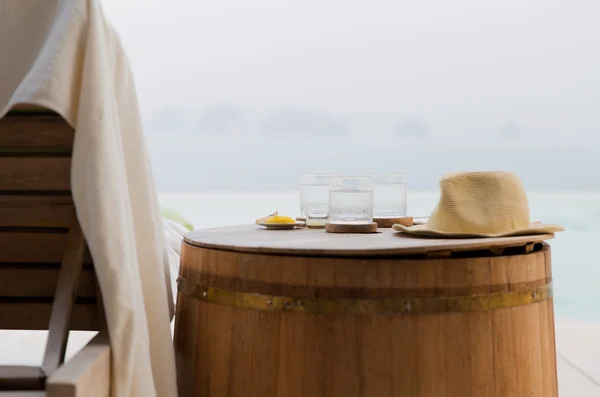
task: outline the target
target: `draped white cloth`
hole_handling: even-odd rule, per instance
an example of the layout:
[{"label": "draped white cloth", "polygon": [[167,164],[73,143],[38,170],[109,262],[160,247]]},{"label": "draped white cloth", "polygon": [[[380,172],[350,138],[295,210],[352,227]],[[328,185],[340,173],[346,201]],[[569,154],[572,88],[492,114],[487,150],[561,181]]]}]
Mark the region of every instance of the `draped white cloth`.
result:
[{"label": "draped white cloth", "polygon": [[184,235],[189,231],[181,225],[168,219],[164,219],[164,227],[165,235],[168,245],[168,250],[171,279],[171,286],[173,294],[173,300],[176,301],[177,288],[176,281],[179,271],[181,247],[184,237]]},{"label": "draped white cloth", "polygon": [[169,253],[144,138],[133,79],[128,60],[115,31],[105,18],[99,0],[0,0],[0,118],[16,104],[35,104],[49,108],[60,114],[76,129],[71,176],[73,196],[77,214],[92,255],[102,292],[113,353],[112,397],[173,397],[177,395],[174,359],[170,321],[173,310],[173,295],[169,263]]}]

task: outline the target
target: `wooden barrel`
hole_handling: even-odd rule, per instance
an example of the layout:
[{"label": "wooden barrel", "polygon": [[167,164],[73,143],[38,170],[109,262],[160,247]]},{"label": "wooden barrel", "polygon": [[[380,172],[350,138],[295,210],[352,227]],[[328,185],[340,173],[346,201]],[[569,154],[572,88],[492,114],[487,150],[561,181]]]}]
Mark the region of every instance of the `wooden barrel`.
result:
[{"label": "wooden barrel", "polygon": [[410,238],[386,229],[376,235],[332,235],[319,230],[266,231],[252,226],[197,231],[188,235],[182,251],[176,316],[175,341],[179,390],[181,397],[326,397],[488,397],[558,396],[551,277],[550,247],[542,241],[553,235],[471,240],[439,240]]}]

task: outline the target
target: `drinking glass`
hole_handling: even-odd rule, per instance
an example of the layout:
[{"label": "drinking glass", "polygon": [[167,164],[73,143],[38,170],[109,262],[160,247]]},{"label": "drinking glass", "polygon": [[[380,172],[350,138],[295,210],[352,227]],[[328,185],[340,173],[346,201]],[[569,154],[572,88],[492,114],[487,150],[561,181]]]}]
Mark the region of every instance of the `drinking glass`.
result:
[{"label": "drinking glass", "polygon": [[373,222],[373,179],[368,176],[332,176],[329,192],[329,204],[328,223],[335,224],[368,224]]},{"label": "drinking glass", "polygon": [[300,191],[301,217],[306,219],[306,204],[308,201],[323,202],[329,202],[329,188],[331,177],[338,174],[302,174],[300,180]]},{"label": "drinking glass", "polygon": [[329,206],[329,201],[306,201],[306,224],[307,228],[324,228],[327,221]]},{"label": "drinking glass", "polygon": [[374,218],[395,218],[407,216],[407,178],[406,174],[388,174],[386,175],[369,175],[373,178],[374,210]]}]

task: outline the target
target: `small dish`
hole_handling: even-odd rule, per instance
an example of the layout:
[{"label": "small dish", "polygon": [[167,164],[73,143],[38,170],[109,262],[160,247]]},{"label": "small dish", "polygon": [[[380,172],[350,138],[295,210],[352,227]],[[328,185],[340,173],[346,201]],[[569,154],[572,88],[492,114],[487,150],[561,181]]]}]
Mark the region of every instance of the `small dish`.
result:
[{"label": "small dish", "polygon": [[256,224],[267,228],[269,230],[290,230],[300,226],[305,226],[305,222],[285,223],[270,223],[260,222]]}]

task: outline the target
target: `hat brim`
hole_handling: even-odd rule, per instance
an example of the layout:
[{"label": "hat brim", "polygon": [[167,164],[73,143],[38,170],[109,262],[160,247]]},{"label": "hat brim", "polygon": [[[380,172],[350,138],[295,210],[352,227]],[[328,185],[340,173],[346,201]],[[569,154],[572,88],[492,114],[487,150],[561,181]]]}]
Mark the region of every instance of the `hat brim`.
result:
[{"label": "hat brim", "polygon": [[554,233],[560,231],[564,231],[564,228],[560,226],[551,224],[546,224],[539,222],[533,222],[526,228],[500,234],[463,233],[447,232],[428,228],[426,224],[407,227],[400,224],[395,224],[392,226],[394,230],[413,235],[431,237],[460,238],[484,238],[503,237],[522,236]]}]

